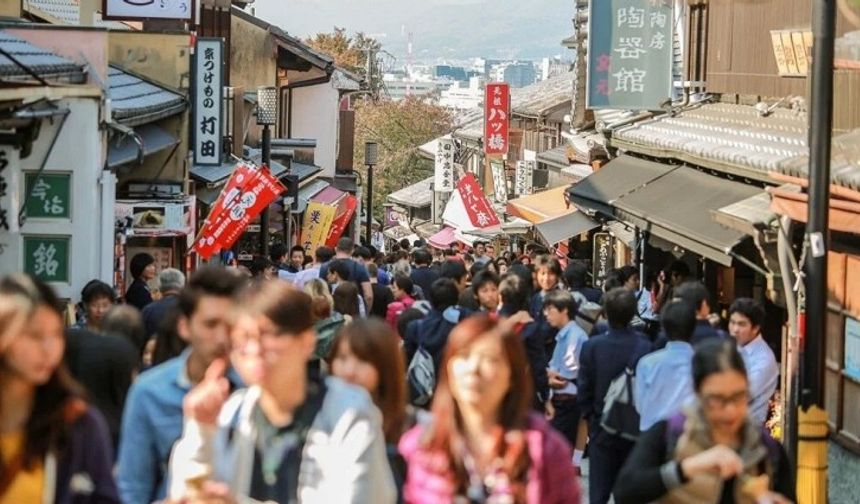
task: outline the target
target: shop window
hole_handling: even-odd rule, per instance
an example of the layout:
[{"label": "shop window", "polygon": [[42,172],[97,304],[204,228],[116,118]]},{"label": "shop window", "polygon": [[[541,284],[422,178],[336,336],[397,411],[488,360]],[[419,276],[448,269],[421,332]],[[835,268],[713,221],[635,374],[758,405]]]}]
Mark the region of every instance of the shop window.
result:
[{"label": "shop window", "polygon": [[844,381],[843,390],[843,405],[854,405],[851,407],[843,408],[843,421],[842,429],[840,433],[855,443],[860,443],[860,407],[856,407],[860,402],[860,383],[849,379]]}]

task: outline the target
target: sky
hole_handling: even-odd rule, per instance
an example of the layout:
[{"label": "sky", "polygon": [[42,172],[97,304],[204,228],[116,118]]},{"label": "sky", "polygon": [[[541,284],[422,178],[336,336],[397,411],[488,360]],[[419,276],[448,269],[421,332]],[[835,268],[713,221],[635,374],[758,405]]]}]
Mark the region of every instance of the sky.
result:
[{"label": "sky", "polygon": [[560,44],[562,39],[572,34],[573,0],[284,0],[256,0],[252,5],[257,16],[277,25],[293,35],[305,38],[322,31],[331,31],[334,26],[346,28],[349,32],[362,31],[379,39],[385,48],[399,57],[403,57],[406,52],[407,33],[412,32],[415,60],[428,60],[438,58],[462,58],[478,56],[493,58],[535,58],[563,54],[565,50]]}]

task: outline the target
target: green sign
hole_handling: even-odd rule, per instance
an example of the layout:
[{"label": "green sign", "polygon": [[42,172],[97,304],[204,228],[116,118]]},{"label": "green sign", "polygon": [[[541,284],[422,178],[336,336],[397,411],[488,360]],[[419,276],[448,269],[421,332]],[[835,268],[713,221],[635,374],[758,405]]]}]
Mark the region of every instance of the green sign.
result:
[{"label": "green sign", "polygon": [[66,219],[70,217],[71,195],[71,174],[53,174],[43,173],[37,177],[36,173],[25,173],[26,203],[25,211],[28,218],[49,218]]},{"label": "green sign", "polygon": [[24,236],[24,271],[43,281],[69,283],[70,237],[40,236]]},{"label": "green sign", "polygon": [[588,37],[588,71],[587,108],[614,108],[632,110],[660,110],[660,104],[672,95],[673,35],[673,0],[591,0]]}]

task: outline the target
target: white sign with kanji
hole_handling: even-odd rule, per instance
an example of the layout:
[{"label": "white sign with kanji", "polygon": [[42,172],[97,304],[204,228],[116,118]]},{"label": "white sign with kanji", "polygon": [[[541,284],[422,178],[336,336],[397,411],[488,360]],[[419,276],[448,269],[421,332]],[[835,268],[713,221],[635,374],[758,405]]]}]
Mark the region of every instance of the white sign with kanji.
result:
[{"label": "white sign with kanji", "polygon": [[438,139],[435,160],[435,167],[434,190],[437,192],[444,192],[449,193],[454,190],[454,171],[455,145],[453,140],[449,136]]},{"label": "white sign with kanji", "polygon": [[220,165],[222,156],[223,82],[223,40],[219,38],[198,38],[195,51],[194,80],[192,92],[194,107],[193,121],[194,143],[193,147],[194,163],[198,165]]}]

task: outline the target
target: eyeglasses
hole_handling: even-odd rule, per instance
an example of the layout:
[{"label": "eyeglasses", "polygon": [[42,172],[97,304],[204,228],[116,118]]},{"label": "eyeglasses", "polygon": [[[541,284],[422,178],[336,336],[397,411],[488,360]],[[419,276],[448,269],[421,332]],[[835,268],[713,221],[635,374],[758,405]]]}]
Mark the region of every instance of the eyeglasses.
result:
[{"label": "eyeglasses", "polygon": [[750,398],[747,390],[743,390],[730,395],[710,394],[702,396],[702,402],[706,408],[713,410],[722,409],[729,405],[737,406],[741,404],[746,404]]}]

